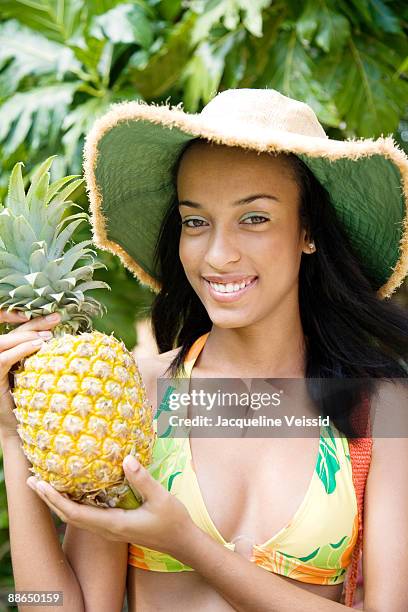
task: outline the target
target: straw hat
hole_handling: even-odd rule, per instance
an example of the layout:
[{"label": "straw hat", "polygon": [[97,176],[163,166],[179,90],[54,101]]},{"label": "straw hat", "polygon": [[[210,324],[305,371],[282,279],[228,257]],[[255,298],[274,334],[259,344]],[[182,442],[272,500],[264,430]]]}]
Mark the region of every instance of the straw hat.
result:
[{"label": "straw hat", "polygon": [[329,193],[332,203],[367,276],[381,298],[389,297],[402,282],[408,271],[408,158],[398,147],[391,137],[341,141],[328,138],[310,106],[269,89],[236,89],[224,91],[213,98],[198,115],[186,113],[180,107],[160,106],[138,101],[116,104],[94,124],[86,140],[84,169],[90,198],[91,221],[96,245],[119,256],[125,266],[144,284],[156,291],[160,290],[160,271],[154,268],[154,253],[162,220],[176,193],[173,175],[176,162],[188,143],[198,137],[216,143],[264,152],[290,152],[301,158]]}]

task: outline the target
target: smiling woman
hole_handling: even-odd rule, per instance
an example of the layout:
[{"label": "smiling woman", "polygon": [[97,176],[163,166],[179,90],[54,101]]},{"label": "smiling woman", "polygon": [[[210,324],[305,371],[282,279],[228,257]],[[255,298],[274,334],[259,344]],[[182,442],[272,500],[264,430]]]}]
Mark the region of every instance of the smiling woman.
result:
[{"label": "smiling woman", "polygon": [[[408,483],[407,439],[372,438],[367,413],[370,407],[384,417],[384,390],[390,387],[391,404],[407,405],[408,318],[406,312],[386,300],[401,283],[408,271],[408,160],[391,139],[344,142],[329,140],[309,107],[271,90],[228,90],[215,97],[199,115],[188,115],[179,109],[135,103],[119,105],[98,121],[87,139],[85,170],[90,193],[96,244],[117,254],[139,279],[157,292],[151,314],[160,355],[139,362],[148,395],[156,411],[155,426],[167,406],[156,399],[157,378],[185,379],[191,392],[202,378],[297,379],[303,393],[293,410],[296,417],[329,416],[329,426],[318,425],[307,437],[263,437],[157,437],[151,469],[140,471],[134,486],[144,492],[145,502],[140,509],[125,513],[120,533],[129,544],[128,592],[131,611],[178,610],[216,611],[334,611],[352,605],[357,566],[362,548],[365,591],[363,608],[373,612],[404,611],[408,602],[403,576],[408,572],[408,549],[398,543],[407,539]],[[383,555],[391,557],[400,571],[383,581]],[[392,461],[392,485],[383,466]],[[383,379],[399,378],[401,383],[385,384]],[[186,416],[195,416],[190,405]]]},{"label": "smiling woman", "polygon": [[[188,115],[179,109],[135,103],[121,105],[97,122],[87,141],[85,169],[91,197],[96,243],[117,254],[138,279],[157,292],[151,315],[160,356],[141,366],[149,396],[156,408],[157,377],[187,378],[190,390],[198,379],[257,377],[304,380],[306,392],[294,410],[296,416],[329,416],[331,425],[314,429],[314,438],[226,438],[157,438],[150,475],[186,507],[194,528],[184,525],[182,543],[174,535],[174,546],[152,546],[134,538],[129,548],[129,585],[131,606],[144,611],[160,608],[165,598],[167,609],[196,610],[307,610],[335,610],[352,605],[358,560],[364,547],[365,609],[372,611],[404,610],[408,602],[406,587],[398,577],[386,582],[380,578],[384,548],[408,572],[408,550],[396,545],[408,506],[406,440],[390,443],[371,438],[367,412],[370,408],[384,414],[381,378],[407,380],[408,315],[386,300],[400,284],[408,271],[408,160],[391,139],[344,142],[329,140],[309,107],[271,90],[238,90],[222,91],[197,115]],[[382,466],[394,463],[397,488],[391,488]],[[401,385],[391,385],[398,403],[407,399]],[[333,381],[343,382],[335,393]]]},{"label": "smiling woman", "polygon": [[[403,610],[406,601],[403,583],[385,584],[378,578],[384,549],[403,567],[408,563],[406,552],[394,544],[399,521],[403,522],[407,465],[400,459],[405,447],[375,441],[365,500],[364,535],[362,502],[371,449],[371,438],[353,439],[356,413],[362,421],[370,398],[373,407],[382,409],[374,393],[373,378],[407,377],[407,315],[384,299],[402,282],[408,268],[406,205],[407,160],[390,139],[352,143],[329,141],[310,108],[272,91],[240,90],[221,93],[196,117],[178,110],[135,103],[118,106],[95,125],[86,143],[86,169],[97,244],[118,254],[135,275],[158,292],[152,311],[154,330],[161,355],[139,364],[152,402],[156,408],[156,379],[161,376],[186,376],[192,388],[197,378],[234,377],[296,378],[305,380],[308,393],[297,407],[297,416],[330,415],[331,425],[314,431],[313,438],[157,438],[150,475],[162,489],[156,505],[153,484],[140,511],[146,519],[145,530],[120,529],[129,544],[128,590],[131,609],[150,611],[164,605],[170,610],[190,610],[192,598],[197,610],[334,610],[352,603],[356,566],[363,543],[365,556],[365,606],[371,610]],[[399,464],[392,492],[381,471],[385,452]],[[326,382],[332,378],[363,380],[338,395],[329,394]],[[171,504],[169,498],[182,503],[187,515]],[[388,535],[379,547],[378,533]]]}]

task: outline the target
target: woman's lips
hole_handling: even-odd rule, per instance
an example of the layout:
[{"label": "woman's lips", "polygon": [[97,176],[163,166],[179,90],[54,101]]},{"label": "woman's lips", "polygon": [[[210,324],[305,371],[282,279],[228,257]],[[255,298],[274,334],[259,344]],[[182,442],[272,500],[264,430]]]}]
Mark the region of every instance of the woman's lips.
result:
[{"label": "woman's lips", "polygon": [[211,297],[217,301],[222,302],[233,302],[241,298],[244,294],[249,292],[257,283],[258,277],[255,277],[250,283],[243,288],[229,293],[225,292],[221,293],[213,288],[208,280],[203,279],[207,287]]}]

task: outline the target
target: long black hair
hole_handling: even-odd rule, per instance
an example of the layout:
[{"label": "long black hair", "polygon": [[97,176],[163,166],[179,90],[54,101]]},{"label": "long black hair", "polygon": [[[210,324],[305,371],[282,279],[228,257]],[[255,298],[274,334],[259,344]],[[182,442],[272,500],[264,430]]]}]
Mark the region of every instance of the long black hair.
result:
[{"label": "long black hair", "polygon": [[[375,283],[363,270],[360,262],[336,214],[328,193],[301,159],[290,153],[287,157],[300,190],[300,203],[299,212],[301,223],[316,246],[316,252],[311,255],[302,254],[299,276],[299,304],[306,351],[305,377],[310,395],[322,415],[328,415],[347,436],[359,435],[349,419],[364,396],[370,397],[375,390],[374,379],[408,378],[408,312],[393,301],[378,299]],[[211,329],[212,323],[202,303],[188,281],[181,263],[178,252],[181,227],[178,202],[174,199],[163,221],[156,251],[156,264],[161,271],[161,288],[152,305],[152,325],[159,351],[163,352],[180,347],[168,370],[173,377],[183,372],[183,361],[190,347],[197,338]]]}]

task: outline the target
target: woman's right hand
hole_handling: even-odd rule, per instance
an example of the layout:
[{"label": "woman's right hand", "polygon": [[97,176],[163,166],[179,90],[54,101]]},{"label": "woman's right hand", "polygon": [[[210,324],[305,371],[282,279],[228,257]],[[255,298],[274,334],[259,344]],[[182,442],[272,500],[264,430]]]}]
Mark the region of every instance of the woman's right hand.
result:
[{"label": "woman's right hand", "polygon": [[9,332],[0,336],[0,438],[12,436],[18,436],[16,427],[17,421],[13,411],[15,407],[14,401],[10,391],[10,378],[9,374],[12,367],[24,358],[36,352],[46,340],[52,338],[52,329],[58,324],[61,319],[59,314],[56,320],[50,320],[45,317],[36,317],[29,321],[17,311],[8,311],[0,309],[0,323],[21,324]]}]

